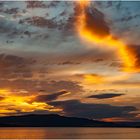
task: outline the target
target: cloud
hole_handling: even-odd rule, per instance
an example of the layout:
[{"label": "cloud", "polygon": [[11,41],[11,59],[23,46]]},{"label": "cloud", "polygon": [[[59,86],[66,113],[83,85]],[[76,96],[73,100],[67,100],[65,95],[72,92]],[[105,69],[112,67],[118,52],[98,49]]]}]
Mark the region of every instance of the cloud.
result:
[{"label": "cloud", "polygon": [[[87,3],[85,6],[81,6],[81,10],[82,10],[81,14],[77,23],[77,29],[80,36],[82,38],[88,41],[93,43],[94,45],[95,43],[103,46],[113,47],[116,48],[117,53],[118,57],[119,58],[120,58],[123,63],[122,68],[123,71],[134,71],[135,65],[135,57],[133,53],[128,48],[125,42],[124,42],[113,35],[113,33],[110,33],[109,28],[105,21],[102,13],[95,9],[96,10],[92,12],[91,13],[92,9],[88,11],[90,12],[87,14],[87,6],[89,9],[89,5]],[[100,24],[101,22],[101,26]]]},{"label": "cloud", "polygon": [[50,81],[52,82],[47,82],[49,83],[44,85],[46,85],[46,89],[45,87],[46,91],[51,91],[52,92],[53,91],[64,90],[74,93],[79,92],[83,92],[83,90],[82,86],[80,86],[77,82],[69,81]]},{"label": "cloud", "polygon": [[[114,35],[124,41],[125,36],[129,41],[132,37],[133,43],[125,42],[128,44],[139,44],[139,32],[138,20],[139,14],[139,7],[138,3],[132,4],[135,3],[124,4],[123,2],[119,3],[119,12],[117,8],[117,3],[111,2],[111,6],[106,4],[109,2],[101,2],[97,7],[95,2],[87,7],[84,12],[86,17],[85,26],[94,36],[96,40],[93,44],[80,41],[75,29],[75,24],[78,14],[82,13],[78,6],[77,2],[36,1],[18,2],[4,2],[0,2],[0,32],[1,40],[0,49],[2,53],[0,55],[0,88],[11,89],[11,95],[15,94],[18,96],[27,96],[28,99],[31,95],[36,96],[38,101],[51,102],[58,99],[76,99],[88,97],[93,90],[96,90],[112,88],[119,89],[123,87],[128,90],[134,86],[140,86],[139,77],[129,79],[125,74],[132,75],[129,73],[120,72],[123,60],[121,59],[122,55],[120,55],[116,59],[117,47],[123,48],[118,41],[114,39]],[[73,104],[64,102],[64,111],[67,111],[66,106],[70,108],[73,107],[74,113],[70,109],[70,114],[75,115],[77,111],[79,116],[83,116],[82,111],[85,111],[85,116],[87,112],[87,117],[93,117],[98,118],[98,114],[104,117],[102,113],[103,109],[103,105],[82,103],[79,101],[73,101]],[[118,94],[124,92],[122,91],[105,90],[107,91],[94,92],[101,95],[94,95],[88,98],[105,99],[110,99],[121,96],[123,96]],[[134,54],[136,62],[135,63],[137,68],[140,68],[140,56],[139,45],[128,45],[127,49]],[[113,109],[120,114],[124,112],[118,107],[105,104],[104,106],[110,110],[110,114]],[[116,46],[111,49],[107,47],[112,45],[110,40],[105,39],[108,34],[112,36],[113,41]],[[129,96],[127,100],[131,100],[131,105],[136,105],[137,99],[135,100],[130,98],[131,95],[127,95]],[[59,97],[64,94],[63,92],[71,92],[70,96]],[[128,64],[132,65],[133,59],[129,58]],[[120,101],[115,103],[119,105],[123,102]],[[130,116],[129,111],[126,111],[126,115]],[[3,101],[3,97],[0,96],[0,101]],[[98,40],[102,42],[101,44],[98,44]],[[135,93],[138,90],[133,88]],[[79,107],[79,112],[75,109]],[[7,108],[12,105],[6,105]],[[81,24],[77,24],[79,28]],[[35,61],[31,59],[35,57]],[[100,100],[100,102],[104,102],[104,100]],[[12,99],[10,102],[14,103]],[[129,55],[125,54],[124,57]],[[119,50],[123,52],[125,50]],[[99,108],[99,113],[97,108]],[[133,19],[134,25],[132,22]]]},{"label": "cloud", "polygon": [[0,96],[0,101],[1,101],[6,98],[2,96]]},{"label": "cloud", "polygon": [[45,2],[37,1],[28,1],[26,2],[27,4],[27,8],[46,8],[47,6],[47,5],[43,3]]},{"label": "cloud", "polygon": [[58,108],[54,108],[56,107],[50,105],[45,102],[38,101],[38,102],[32,100],[36,97],[36,96],[32,94],[31,95],[27,94],[16,93],[18,92],[14,91],[14,92],[11,90],[5,89],[1,89],[0,92],[0,105],[1,103],[0,108],[0,115],[6,115],[19,114],[28,112],[29,114],[29,112],[40,111],[48,111],[53,112],[60,111],[62,110]]},{"label": "cloud", "polygon": [[32,77],[32,71],[30,67],[32,63],[33,65],[35,62],[34,60],[18,56],[14,55],[6,54],[0,54],[0,70],[1,68],[0,75],[1,79],[5,79],[6,77],[6,79],[17,78],[28,78]]},{"label": "cloud", "polygon": [[58,26],[57,25],[54,21],[53,23],[53,20],[49,20],[44,18],[45,17],[34,16],[33,17],[25,19],[22,21],[20,22],[24,23],[28,23],[34,26],[41,27],[42,28],[46,27],[50,28],[54,28]]},{"label": "cloud", "polygon": [[[47,56],[43,56],[46,58],[46,64],[50,64],[67,65],[75,65],[89,63],[89,64],[94,63],[98,63],[108,61],[113,61],[110,59],[114,59],[114,53],[112,51],[100,50],[96,48],[89,49],[87,48],[82,48],[75,52],[65,53],[60,52],[54,53],[53,52],[53,56],[51,53],[46,55]],[[66,47],[69,47],[70,43],[68,44],[67,44],[68,46]],[[76,45],[76,42],[75,43]]]},{"label": "cloud", "polygon": [[86,25],[85,26],[86,29],[90,30],[91,33],[95,34],[100,37],[104,37],[110,34],[110,31],[108,25],[105,20],[104,18],[104,14],[96,9],[96,8],[92,9],[86,11],[85,19],[86,17],[85,21]]},{"label": "cloud", "polygon": [[140,45],[129,45],[128,48],[129,51],[131,51],[131,54],[132,52],[135,58],[135,69],[138,70],[136,69],[140,70]]},{"label": "cloud", "polygon": [[84,117],[84,118],[99,119],[107,118],[118,117],[129,118],[134,117],[135,114],[130,113],[137,110],[137,108],[133,106],[115,106],[107,104],[97,104],[87,103],[83,103],[77,100],[68,100],[66,101],[58,101],[50,103],[52,105],[63,108],[64,114],[69,116]]},{"label": "cloud", "polygon": [[27,64],[31,64],[34,62],[31,60],[29,60],[22,57],[8,54],[0,54],[0,67],[3,68],[15,66],[17,67],[24,66]]},{"label": "cloud", "polygon": [[116,85],[121,85],[122,87],[126,86],[127,87],[136,87],[134,86],[139,87],[140,85],[140,81],[135,80],[137,81],[132,81],[126,80],[128,81],[124,80],[119,80],[121,81],[114,81],[113,84]]},{"label": "cloud", "polygon": [[52,101],[57,99],[60,95],[63,95],[69,92],[65,91],[58,91],[60,92],[49,94],[51,95],[41,95],[37,96],[35,100],[37,101],[44,102]]},{"label": "cloud", "polygon": [[102,75],[96,74],[86,74],[85,76],[84,74],[84,79],[85,83],[90,84],[101,84],[106,82],[106,77]]},{"label": "cloud", "polygon": [[24,90],[29,92],[31,94],[35,93],[38,94],[38,93],[43,91],[43,93],[54,93],[60,91],[67,91],[75,94],[76,93],[80,93],[84,91],[82,86],[79,85],[79,83],[70,81],[51,81],[31,79],[27,79],[19,78],[20,79],[12,80],[4,79],[0,79],[0,84],[1,82],[0,87],[1,89],[5,89],[9,88],[19,91],[24,89]]},{"label": "cloud", "polygon": [[105,94],[100,94],[88,96],[88,98],[92,98],[103,99],[112,98],[124,95],[125,94],[120,94],[116,93],[118,94],[112,93],[103,93]]}]

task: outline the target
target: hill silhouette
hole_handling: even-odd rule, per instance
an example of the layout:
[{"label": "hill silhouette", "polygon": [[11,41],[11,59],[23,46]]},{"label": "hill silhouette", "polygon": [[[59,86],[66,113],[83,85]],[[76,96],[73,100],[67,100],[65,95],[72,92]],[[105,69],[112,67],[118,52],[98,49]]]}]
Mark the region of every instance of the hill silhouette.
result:
[{"label": "hill silhouette", "polygon": [[31,115],[15,116],[0,117],[0,127],[140,127],[140,122],[109,122],[97,121],[83,118],[69,117],[62,116],[55,114],[39,115],[33,114],[29,114]]}]

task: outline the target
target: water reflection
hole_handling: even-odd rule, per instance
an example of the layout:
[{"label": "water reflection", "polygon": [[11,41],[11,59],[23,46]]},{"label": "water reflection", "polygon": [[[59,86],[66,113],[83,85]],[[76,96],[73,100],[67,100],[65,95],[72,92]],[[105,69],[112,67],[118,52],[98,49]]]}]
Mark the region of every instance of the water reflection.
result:
[{"label": "water reflection", "polygon": [[57,138],[63,139],[64,138],[70,139],[75,138],[84,139],[88,138],[95,139],[140,139],[140,128],[42,128],[44,127],[39,128],[35,127],[36,128],[26,127],[14,128],[6,127],[2,128],[1,126],[0,131],[0,139],[36,139]]}]

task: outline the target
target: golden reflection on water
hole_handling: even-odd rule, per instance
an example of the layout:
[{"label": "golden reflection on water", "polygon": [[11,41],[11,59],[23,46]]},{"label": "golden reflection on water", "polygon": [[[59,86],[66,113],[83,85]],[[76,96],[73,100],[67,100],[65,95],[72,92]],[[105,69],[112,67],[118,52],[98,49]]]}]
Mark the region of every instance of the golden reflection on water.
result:
[{"label": "golden reflection on water", "polygon": [[59,138],[60,139],[71,139],[75,138],[82,139],[120,139],[140,139],[140,128],[67,128],[59,128],[51,127],[53,128],[33,127],[16,127],[12,128],[8,127],[1,127],[0,130],[0,139],[48,139],[54,138],[53,139]]},{"label": "golden reflection on water", "polygon": [[16,138],[21,139],[36,138],[43,138],[47,137],[47,133],[46,129],[34,128],[19,128],[13,127],[15,128],[10,127],[12,128],[0,128],[0,139],[8,139],[6,138],[14,139]]}]

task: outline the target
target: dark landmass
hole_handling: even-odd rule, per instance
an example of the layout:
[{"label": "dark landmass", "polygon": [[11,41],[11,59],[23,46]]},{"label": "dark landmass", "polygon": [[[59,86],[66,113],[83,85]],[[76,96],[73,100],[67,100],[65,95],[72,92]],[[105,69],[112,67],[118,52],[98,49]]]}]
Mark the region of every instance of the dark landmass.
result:
[{"label": "dark landmass", "polygon": [[38,115],[32,114],[30,115],[16,116],[0,117],[0,127],[140,127],[140,122],[108,122],[98,121],[82,118],[70,117],[60,116],[55,114],[43,115]]}]

